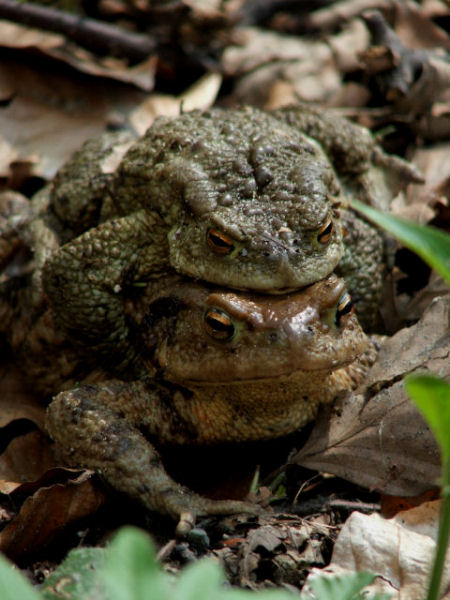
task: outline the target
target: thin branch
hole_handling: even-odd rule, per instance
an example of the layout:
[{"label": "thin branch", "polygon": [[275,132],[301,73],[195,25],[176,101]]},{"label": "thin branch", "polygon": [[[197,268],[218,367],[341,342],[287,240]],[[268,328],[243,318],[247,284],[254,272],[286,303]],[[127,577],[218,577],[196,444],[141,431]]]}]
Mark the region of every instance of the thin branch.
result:
[{"label": "thin branch", "polygon": [[127,32],[116,27],[90,18],[78,16],[51,8],[14,0],[0,0],[0,19],[4,19],[29,26],[54,32],[64,35],[81,46],[92,51],[104,55],[106,54],[129,59],[132,63],[142,61],[155,51],[156,42],[147,36],[139,34]]}]

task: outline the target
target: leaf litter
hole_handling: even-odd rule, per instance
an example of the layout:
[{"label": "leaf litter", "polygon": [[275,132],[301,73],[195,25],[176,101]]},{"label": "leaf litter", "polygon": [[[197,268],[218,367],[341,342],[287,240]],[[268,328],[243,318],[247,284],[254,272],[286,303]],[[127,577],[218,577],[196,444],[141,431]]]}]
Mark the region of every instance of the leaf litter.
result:
[{"label": "leaf litter", "polygon": [[[435,220],[438,226],[448,224],[448,151],[445,142],[449,135],[448,70],[441,49],[449,44],[445,32],[432,20],[436,15],[411,3],[383,2],[348,2],[345,7],[336,3],[310,13],[301,21],[304,27],[325,33],[320,39],[292,34],[298,24],[295,14],[280,16],[270,31],[247,14],[240,25],[227,2],[210,8],[193,2],[180,40],[205,53],[211,58],[199,79],[198,69],[183,88],[167,93],[178,67],[158,51],[134,66],[122,58],[100,57],[61,36],[0,21],[2,47],[14,48],[0,66],[0,146],[2,150],[1,177],[5,187],[24,190],[33,179],[47,180],[83,141],[107,129],[124,128],[140,135],[157,115],[213,105],[218,94],[220,104],[250,103],[271,108],[301,98],[334,106],[365,125],[380,129],[392,122],[405,151],[413,150],[412,137],[445,143],[418,149],[413,159],[428,178],[424,187],[411,186],[407,196],[400,196],[392,206],[396,213],[424,223]],[[416,496],[436,487],[440,469],[438,451],[428,429],[406,398],[400,378],[407,372],[425,370],[448,376],[448,336],[441,325],[448,322],[448,299],[442,298],[446,287],[432,274],[416,289],[397,294],[398,283],[406,274],[396,263],[396,250],[392,252],[394,267],[387,280],[391,299],[383,315],[388,332],[396,334],[382,345],[379,361],[370,372],[364,386],[321,415],[306,444],[291,461],[308,467],[338,476],[363,487],[396,496]],[[55,468],[57,464],[43,432],[43,406],[24,390],[13,373],[1,379],[0,438],[5,445],[0,456],[1,490],[11,518],[0,534],[0,547],[17,561],[43,551],[64,527],[96,512],[104,500],[104,492],[89,472],[81,474]],[[337,512],[316,512],[307,519],[278,515],[203,523],[209,529],[232,582],[254,588],[276,584],[299,587],[311,565],[322,568],[330,559],[330,547],[342,525]],[[372,46],[389,58],[400,48],[407,62],[415,50],[422,50],[422,75],[400,95],[373,99],[373,86],[379,75],[370,61]],[[408,548],[394,546],[391,533],[384,533],[385,521],[374,514],[370,525],[353,512],[335,549],[332,564],[342,563],[342,568],[362,568],[362,563],[348,565],[341,556],[361,551],[355,529],[374,532],[366,546],[373,549],[385,537],[392,562],[408,554]],[[375,40],[361,11],[373,7],[383,9],[390,27],[399,37],[401,45],[392,48],[386,40]],[[200,33],[205,22],[215,23],[224,53],[210,51],[217,42]],[[388,576],[395,590],[415,594],[416,584],[393,573]],[[430,520],[426,503],[423,510],[411,509],[400,520],[414,514],[420,524]],[[177,545],[167,560],[182,564],[189,552]],[[395,151],[395,135],[386,134],[383,141]],[[384,76],[388,82],[396,61],[389,63]],[[401,132],[406,123],[410,133],[403,142]],[[279,501],[273,493],[268,500],[276,507]],[[221,83],[232,88],[228,93],[219,90]],[[158,81],[166,77],[166,83],[158,90]],[[360,492],[348,482],[357,499]],[[122,19],[128,8],[117,10]],[[440,8],[440,14],[448,15],[448,8]]]}]

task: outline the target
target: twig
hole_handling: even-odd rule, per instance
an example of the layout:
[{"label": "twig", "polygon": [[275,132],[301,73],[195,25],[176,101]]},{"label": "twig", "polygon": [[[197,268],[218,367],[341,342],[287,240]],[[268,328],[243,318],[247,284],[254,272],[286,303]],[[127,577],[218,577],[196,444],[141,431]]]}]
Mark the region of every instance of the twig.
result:
[{"label": "twig", "polygon": [[352,501],[340,499],[334,499],[329,502],[328,506],[331,508],[340,508],[348,510],[357,510],[363,512],[373,512],[380,511],[381,507],[379,503],[370,503],[359,501]]},{"label": "twig", "polygon": [[103,23],[97,20],[85,17],[81,17],[51,8],[14,0],[0,0],[0,18],[38,28],[62,34],[83,47],[100,54],[107,54],[128,59],[132,62],[139,62],[148,57],[156,49],[156,41],[146,36],[124,31],[114,26]]}]

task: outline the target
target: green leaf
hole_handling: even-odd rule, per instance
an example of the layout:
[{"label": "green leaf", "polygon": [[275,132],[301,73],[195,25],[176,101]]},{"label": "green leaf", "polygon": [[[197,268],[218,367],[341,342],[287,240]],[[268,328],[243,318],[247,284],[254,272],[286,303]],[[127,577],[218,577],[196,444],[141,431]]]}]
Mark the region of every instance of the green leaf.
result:
[{"label": "green leaf", "polygon": [[384,229],[399,240],[407,247],[416,253],[443,277],[450,286],[450,235],[436,228],[412,222],[380,212],[373,208],[363,204],[356,200],[352,200],[352,206],[370,220]]},{"label": "green leaf", "polygon": [[143,600],[147,598],[154,600],[166,600],[170,598],[168,577],[156,562],[156,555],[154,546],[150,538],[145,532],[133,527],[124,527],[116,534],[106,552],[102,580],[106,590],[108,600]]},{"label": "green leaf", "polygon": [[308,581],[309,586],[314,594],[314,600],[357,600],[363,597],[360,592],[374,581],[375,575],[365,572],[359,572],[343,575],[330,577],[328,576],[318,576]]},{"label": "green leaf", "polygon": [[405,379],[405,385],[409,396],[423,414],[434,434],[441,449],[443,467],[442,476],[442,489],[438,536],[436,546],[436,551],[431,574],[429,590],[427,596],[427,600],[437,600],[440,596],[441,582],[450,534],[450,438],[449,434],[450,428],[450,384],[442,379],[431,375],[411,375]]},{"label": "green leaf", "polygon": [[99,573],[104,564],[105,549],[101,548],[78,548],[71,551],[64,560],[46,580],[40,588],[40,592],[43,600],[60,600],[63,596],[65,599],[102,600],[106,598],[104,592],[101,588]]},{"label": "green leaf", "polygon": [[0,556],[0,596],[1,600],[39,600],[40,596],[33,588],[31,584],[26,579],[10,562],[1,555]]},{"label": "green leaf", "polygon": [[185,568],[181,573],[177,581],[173,596],[174,600],[210,600],[210,598],[216,598],[221,590],[224,579],[223,572],[218,564],[210,560],[202,560]]},{"label": "green leaf", "polygon": [[256,591],[233,589],[227,589],[223,591],[223,595],[220,595],[214,598],[214,600],[298,600],[298,595],[289,593],[289,592],[282,590],[265,590],[254,592]]},{"label": "green leaf", "polygon": [[407,392],[410,397],[422,413],[430,426],[440,446],[443,459],[443,464],[448,464],[450,460],[450,384],[440,378],[430,375],[410,375],[405,380],[405,384]]}]

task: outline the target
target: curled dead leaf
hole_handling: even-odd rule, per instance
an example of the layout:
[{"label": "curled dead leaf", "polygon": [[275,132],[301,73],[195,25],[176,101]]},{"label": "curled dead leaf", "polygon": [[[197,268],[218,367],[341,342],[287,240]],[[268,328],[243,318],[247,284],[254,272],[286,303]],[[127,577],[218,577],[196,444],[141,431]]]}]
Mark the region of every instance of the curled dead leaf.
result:
[{"label": "curled dead leaf", "polygon": [[[66,470],[69,477],[67,484],[58,483],[39,488],[34,494],[26,499],[17,515],[0,533],[0,550],[10,558],[14,560],[35,554],[50,544],[62,530],[70,524],[96,512],[104,502],[104,495],[93,482],[91,470],[84,472],[74,480],[70,481],[73,471]],[[59,475],[58,471],[54,472]]]}]

